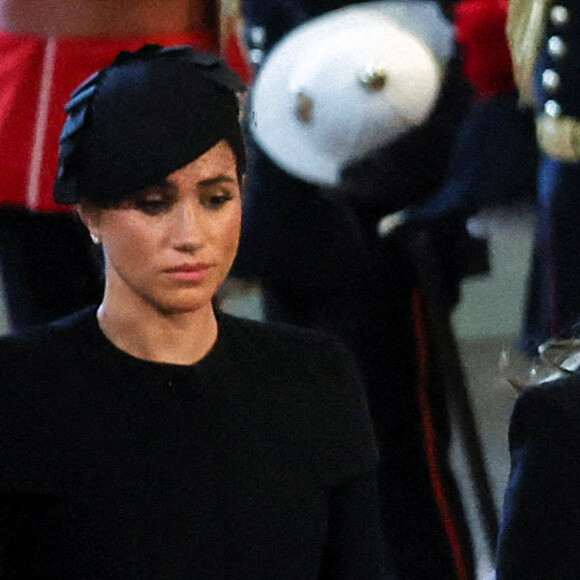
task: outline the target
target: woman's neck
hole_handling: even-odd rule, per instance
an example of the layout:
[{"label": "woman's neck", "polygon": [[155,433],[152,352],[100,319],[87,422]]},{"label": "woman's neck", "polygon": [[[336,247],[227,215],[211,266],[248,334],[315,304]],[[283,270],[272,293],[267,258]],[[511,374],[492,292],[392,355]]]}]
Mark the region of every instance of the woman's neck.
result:
[{"label": "woman's neck", "polygon": [[214,31],[217,25],[216,15],[211,8],[215,3],[207,0],[6,0],[0,0],[0,29],[17,33],[29,33],[45,36],[108,36],[112,37],[209,31]]},{"label": "woman's neck", "polygon": [[180,365],[190,365],[199,361],[207,355],[217,340],[218,327],[212,303],[210,303],[192,311],[170,314],[162,313],[153,307],[142,307],[136,308],[130,304],[118,304],[108,299],[107,294],[97,312],[98,323],[105,336],[118,348],[137,358],[156,362]]}]

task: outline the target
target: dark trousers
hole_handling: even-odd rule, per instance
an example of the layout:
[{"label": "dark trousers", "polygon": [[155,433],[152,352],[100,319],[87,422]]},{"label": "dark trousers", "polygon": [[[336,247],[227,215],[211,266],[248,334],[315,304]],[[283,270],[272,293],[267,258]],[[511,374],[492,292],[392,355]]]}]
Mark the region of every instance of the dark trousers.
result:
[{"label": "dark trousers", "polygon": [[537,347],[551,337],[568,337],[578,332],[574,327],[580,320],[580,213],[578,209],[578,194],[580,183],[580,163],[564,163],[545,156],[541,162],[538,175],[538,205],[536,235],[531,268],[527,301],[522,336],[522,347],[531,356],[537,355]]},{"label": "dark trousers", "polygon": [[71,213],[54,214],[36,213],[17,208],[1,208],[0,213],[0,265],[2,272],[2,281],[11,328],[15,330],[54,320],[90,304],[98,303],[102,296],[102,279],[92,244],[84,227],[76,215]]}]

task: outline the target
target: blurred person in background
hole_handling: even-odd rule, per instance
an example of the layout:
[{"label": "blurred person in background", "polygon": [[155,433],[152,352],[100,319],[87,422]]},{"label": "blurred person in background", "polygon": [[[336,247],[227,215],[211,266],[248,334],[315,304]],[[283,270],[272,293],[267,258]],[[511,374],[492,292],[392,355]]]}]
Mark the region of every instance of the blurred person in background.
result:
[{"label": "blurred person in background", "polygon": [[538,176],[538,221],[526,315],[522,339],[525,351],[544,362],[550,375],[538,384],[524,388],[514,407],[509,430],[511,469],[505,499],[497,553],[497,580],[535,579],[554,578],[569,580],[577,578],[580,567],[580,496],[578,492],[580,433],[578,429],[580,412],[578,323],[580,319],[580,287],[578,283],[578,228],[577,196],[580,177],[580,92],[579,21],[577,4],[565,0],[511,0],[507,29],[522,103],[533,109],[536,119],[536,134],[542,154]]},{"label": "blurred person in background", "polygon": [[509,16],[507,30],[511,48],[516,80],[520,93],[522,106],[532,108],[536,121],[536,133],[541,156],[537,179],[538,198],[536,235],[521,342],[524,351],[531,357],[537,356],[537,348],[548,339],[570,337],[574,326],[580,319],[580,287],[577,282],[580,269],[580,258],[577,250],[580,245],[580,220],[577,208],[577,194],[580,182],[580,61],[578,37],[580,29],[576,4],[567,0],[510,0]]},{"label": "blurred person in background", "polygon": [[402,227],[410,228],[470,218],[483,209],[501,206],[508,207],[535,199],[536,193],[535,185],[538,153],[535,136],[533,116],[530,111],[519,106],[519,97],[514,81],[512,64],[505,30],[509,0],[463,0],[456,4],[454,10],[454,23],[457,39],[463,58],[465,75],[474,90],[474,98],[466,112],[451,150],[448,171],[440,189],[423,203],[407,207],[382,219],[378,230],[385,236]]},{"label": "blurred person in background", "polygon": [[[442,370],[435,361],[425,324],[424,307],[413,260],[403,238],[395,236],[383,241],[375,231],[380,217],[435,194],[444,179],[450,148],[471,93],[455,57],[446,65],[442,93],[429,119],[396,142],[372,153],[343,171],[341,187],[333,189],[307,182],[278,167],[256,143],[251,143],[241,246],[233,271],[234,277],[261,282],[266,318],[323,330],[341,338],[353,352],[362,371],[380,447],[379,485],[383,514],[383,526],[400,577],[405,580],[432,578],[469,580],[475,578],[471,542],[459,495],[448,462],[449,429],[445,396],[439,380]],[[285,35],[314,18],[355,3],[340,1],[315,2],[279,0],[268,2],[248,0],[242,2],[248,58],[259,70]],[[458,249],[466,236],[463,222],[432,231],[444,275],[444,316],[448,314],[458,299],[458,285],[466,269]]]}]

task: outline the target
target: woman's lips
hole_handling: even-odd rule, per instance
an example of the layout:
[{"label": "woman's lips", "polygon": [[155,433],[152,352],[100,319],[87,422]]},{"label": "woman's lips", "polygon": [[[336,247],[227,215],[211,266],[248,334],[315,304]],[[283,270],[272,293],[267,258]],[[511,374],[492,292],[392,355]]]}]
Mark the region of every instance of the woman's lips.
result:
[{"label": "woman's lips", "polygon": [[164,270],[164,273],[173,279],[181,282],[198,283],[204,280],[211,267],[209,264],[201,263],[194,264],[182,264],[178,266]]}]

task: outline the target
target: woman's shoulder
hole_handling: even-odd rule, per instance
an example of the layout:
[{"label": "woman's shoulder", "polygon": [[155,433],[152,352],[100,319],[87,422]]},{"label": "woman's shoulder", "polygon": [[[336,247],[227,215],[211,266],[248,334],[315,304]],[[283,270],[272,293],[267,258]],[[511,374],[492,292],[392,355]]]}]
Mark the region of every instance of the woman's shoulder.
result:
[{"label": "woman's shoulder", "polygon": [[240,317],[235,315],[223,312],[218,312],[218,320],[221,326],[234,331],[246,334],[264,342],[297,342],[327,344],[340,344],[340,340],[329,334],[316,330],[287,323],[266,321]]},{"label": "woman's shoulder", "polygon": [[80,311],[47,324],[37,326],[4,335],[0,339],[0,369],[6,369],[16,365],[21,368],[43,359],[48,360],[54,360],[61,357],[68,358],[74,356],[74,350],[83,342],[83,337],[91,326],[96,307],[89,307]]},{"label": "woman's shoulder", "polygon": [[[246,394],[239,399],[259,401],[259,407],[270,423],[272,415],[277,417],[278,436],[290,433],[286,441],[302,441],[308,449],[315,449],[319,470],[327,482],[341,481],[374,468],[377,456],[372,425],[360,375],[353,357],[344,345],[337,338],[317,331],[284,324],[273,324],[221,315],[219,319],[226,345],[214,368],[222,376],[235,377],[236,387]],[[262,412],[258,411],[252,415],[258,418]]]},{"label": "woman's shoulder", "polygon": [[319,357],[342,357],[351,358],[350,353],[340,339],[332,335],[320,331],[284,323],[277,323],[241,318],[220,312],[218,319],[223,332],[231,339],[235,339],[241,349],[255,356],[271,356],[277,354],[283,356],[286,360],[291,360],[308,355],[310,361]]},{"label": "woman's shoulder", "polygon": [[250,385],[254,393],[261,393],[263,400],[269,400],[273,397],[308,413],[325,413],[336,418],[342,413],[350,421],[357,414],[356,420],[364,424],[368,419],[368,412],[362,379],[354,357],[338,338],[313,330],[285,324],[273,324],[227,316],[220,320],[224,337],[224,344],[212,365],[219,375],[235,376],[237,383]]}]

